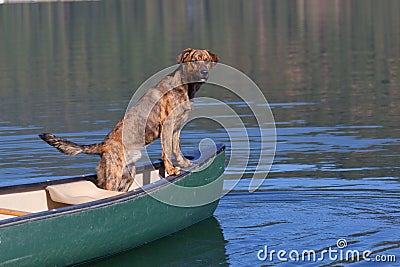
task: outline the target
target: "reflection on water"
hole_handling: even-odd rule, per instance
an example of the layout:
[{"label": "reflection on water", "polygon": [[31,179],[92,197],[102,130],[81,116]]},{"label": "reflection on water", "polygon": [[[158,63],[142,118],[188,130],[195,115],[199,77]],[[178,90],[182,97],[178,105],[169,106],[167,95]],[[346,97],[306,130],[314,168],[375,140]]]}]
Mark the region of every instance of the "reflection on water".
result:
[{"label": "reflection on water", "polygon": [[102,266],[123,266],[128,264],[130,266],[228,266],[227,261],[227,257],[225,249],[225,241],[223,236],[221,227],[216,219],[212,217],[178,233],[133,250],[103,261],[89,264],[91,266],[101,267]]},{"label": "reflection on water", "polygon": [[[108,260],[103,264],[125,264],[150,260],[156,265],[178,265],[189,262],[191,266],[217,265],[254,266],[265,264],[257,260],[257,251],[267,244],[272,249],[309,249],[320,250],[335,245],[338,238],[346,238],[350,249],[370,250],[376,253],[397,254],[400,261],[400,184],[399,169],[400,133],[400,83],[399,79],[400,53],[400,1],[319,1],[315,0],[281,1],[159,1],[111,1],[0,5],[0,184],[18,183],[45,177],[57,178],[94,172],[98,158],[84,155],[69,158],[43,143],[36,135],[41,132],[53,132],[81,143],[99,142],[122,116],[136,88],[151,75],[175,63],[176,54],[186,47],[207,48],[219,54],[221,61],[242,71],[255,81],[268,100],[275,118],[278,136],[276,156],[270,173],[256,194],[248,193],[249,180],[258,161],[260,132],[247,104],[226,90],[205,84],[198,95],[222,100],[238,113],[245,124],[251,142],[249,163],[234,190],[222,199],[215,215],[218,222],[211,220],[170,237]],[[225,143],[230,147],[228,132],[212,121],[201,119],[187,124],[182,135],[183,150],[189,150],[205,137]],[[242,166],[231,166],[226,172],[226,188],[237,182]],[[158,141],[148,149],[151,158],[160,158],[160,146]],[[335,261],[325,261],[330,265],[341,264]],[[208,108],[199,102],[195,108]]]}]

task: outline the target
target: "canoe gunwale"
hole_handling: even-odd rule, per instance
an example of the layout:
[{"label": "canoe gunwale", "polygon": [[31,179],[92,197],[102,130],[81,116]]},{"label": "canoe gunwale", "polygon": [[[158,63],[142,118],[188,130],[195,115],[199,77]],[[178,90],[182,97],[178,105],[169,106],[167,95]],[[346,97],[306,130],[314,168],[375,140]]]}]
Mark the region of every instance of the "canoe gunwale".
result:
[{"label": "canoe gunwale", "polygon": [[[6,219],[0,221],[0,229],[7,226],[16,225],[32,221],[41,220],[64,215],[82,212],[87,210],[105,207],[125,202],[145,196],[152,192],[156,191],[172,183],[175,183],[183,179],[196,170],[207,164],[226,149],[224,144],[217,144],[217,151],[206,150],[202,151],[206,155],[201,162],[194,161],[194,164],[185,170],[183,170],[177,175],[168,177],[168,179],[164,178],[140,188],[115,196],[89,202],[81,204],[68,206],[29,214],[23,216]],[[0,193],[25,190],[31,188],[45,188],[46,186],[73,182],[85,180],[95,181],[96,177],[96,174],[89,174],[76,177],[64,178],[57,180],[43,181],[32,183],[0,187]],[[164,166],[162,160],[158,160],[150,163],[137,166],[138,172],[151,169],[158,169]],[[196,150],[188,154],[195,159],[199,159],[200,151]]]}]

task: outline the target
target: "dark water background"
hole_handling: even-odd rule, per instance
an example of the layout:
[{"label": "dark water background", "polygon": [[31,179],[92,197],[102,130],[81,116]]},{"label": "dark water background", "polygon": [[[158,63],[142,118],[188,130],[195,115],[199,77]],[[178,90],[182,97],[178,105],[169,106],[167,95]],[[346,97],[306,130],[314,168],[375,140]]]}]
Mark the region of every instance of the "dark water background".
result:
[{"label": "dark water background", "polygon": [[[372,251],[372,255],[395,255],[397,262],[345,262],[326,258],[323,262],[299,262],[304,265],[314,265],[400,266],[400,155],[400,1],[315,1],[126,1],[110,1],[0,5],[0,184],[19,183],[44,177],[56,178],[94,172],[97,158],[84,155],[70,158],[49,147],[36,136],[41,132],[53,132],[81,143],[100,141],[122,116],[136,88],[151,75],[175,63],[175,56],[186,47],[207,48],[217,53],[223,63],[239,69],[254,80],[270,103],[277,127],[277,152],[270,174],[256,193],[247,192],[248,178],[253,167],[251,162],[238,186],[222,199],[213,218],[174,235],[121,255],[96,263],[100,266],[204,266],[227,265],[235,266],[290,265],[276,259],[263,261],[257,260],[257,252],[267,246],[269,250],[322,250],[335,247],[339,238],[347,239],[347,249]],[[229,144],[228,136],[217,125],[206,121],[194,121],[184,128],[182,139],[184,148],[196,147],[200,140],[207,137]],[[250,115],[239,100],[206,84],[199,96],[216,95],[230,104],[244,119]],[[148,149],[154,157],[159,157],[160,149],[157,143]],[[251,133],[253,125],[250,120],[246,125]],[[236,179],[234,168],[227,171]]]}]

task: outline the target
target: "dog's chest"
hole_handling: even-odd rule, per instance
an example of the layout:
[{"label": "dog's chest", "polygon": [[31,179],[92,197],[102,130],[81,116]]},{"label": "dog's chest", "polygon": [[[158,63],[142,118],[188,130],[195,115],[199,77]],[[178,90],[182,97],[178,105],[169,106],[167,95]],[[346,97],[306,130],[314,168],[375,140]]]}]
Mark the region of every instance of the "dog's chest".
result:
[{"label": "dog's chest", "polygon": [[193,108],[193,102],[189,100],[184,102],[183,102],[176,106],[171,114],[173,118],[174,124],[179,125],[177,126],[181,125],[188,120],[190,113],[190,112]]}]

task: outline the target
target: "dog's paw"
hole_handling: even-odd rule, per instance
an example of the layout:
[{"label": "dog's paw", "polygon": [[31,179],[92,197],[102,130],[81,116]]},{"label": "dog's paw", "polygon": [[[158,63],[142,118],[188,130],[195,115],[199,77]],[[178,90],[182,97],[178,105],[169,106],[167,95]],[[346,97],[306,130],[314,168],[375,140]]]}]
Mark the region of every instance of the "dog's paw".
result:
[{"label": "dog's paw", "polygon": [[192,165],[192,162],[190,160],[186,159],[181,159],[183,160],[178,161],[178,165],[183,168],[184,168],[188,167]]},{"label": "dog's paw", "polygon": [[171,175],[176,175],[180,173],[180,168],[178,167],[171,167],[166,169],[166,173],[170,176]]}]

